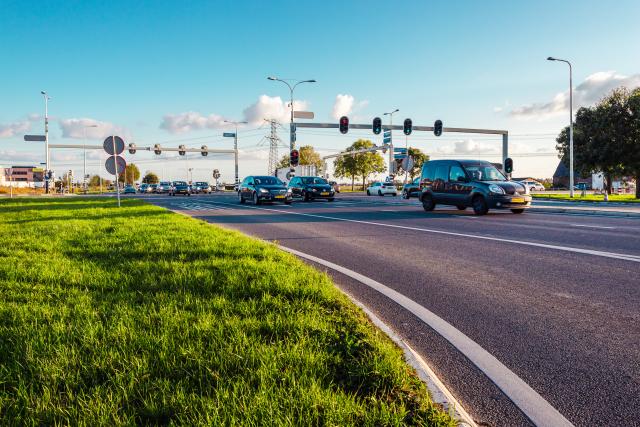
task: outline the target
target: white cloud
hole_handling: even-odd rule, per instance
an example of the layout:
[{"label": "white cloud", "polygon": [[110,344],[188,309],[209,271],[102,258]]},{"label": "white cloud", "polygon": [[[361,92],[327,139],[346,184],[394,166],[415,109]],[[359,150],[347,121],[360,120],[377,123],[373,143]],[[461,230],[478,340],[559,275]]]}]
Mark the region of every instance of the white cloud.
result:
[{"label": "white cloud", "polygon": [[337,120],[343,116],[347,116],[367,106],[369,101],[365,100],[356,102],[355,98],[351,95],[347,94],[338,94],[336,97],[331,114],[330,118]]},{"label": "white cloud", "polygon": [[440,146],[433,154],[445,154],[450,155],[457,154],[461,155],[472,154],[497,154],[501,152],[501,144],[493,143],[495,144],[484,143],[475,141],[472,139],[466,139],[462,140],[456,141],[451,145]]},{"label": "white cloud", "polygon": [[[261,95],[255,103],[243,110],[244,120],[254,125],[258,125],[263,123],[264,119],[271,120],[276,120],[282,122],[288,122],[290,119],[290,111],[289,102],[285,102],[279,97],[271,97],[267,95]],[[307,101],[297,100],[293,100],[294,111],[303,111],[307,110],[309,104]]]},{"label": "white cloud", "polygon": [[59,123],[62,133],[62,138],[85,139],[102,139],[112,135],[117,135],[123,137],[129,137],[130,135],[127,129],[120,127],[108,122],[104,122],[88,118],[73,118],[60,120]]},{"label": "white cloud", "polygon": [[178,114],[168,114],[164,116],[160,128],[164,129],[173,134],[185,133],[193,130],[212,129],[218,129],[225,126],[224,119],[223,117],[216,114],[211,114],[208,116],[204,116],[197,112],[186,112]]},{"label": "white cloud", "polygon": [[30,130],[33,123],[42,120],[42,116],[33,113],[29,115],[25,119],[9,123],[4,125],[0,123],[0,138],[7,138],[16,136],[21,135],[25,133]]},{"label": "white cloud", "polygon": [[[626,76],[618,74],[614,71],[596,72],[588,77],[573,90],[574,101],[574,111],[580,107],[593,105],[615,88],[622,86],[632,89],[640,86],[640,74],[635,74],[630,76]],[[569,90],[556,94],[550,102],[544,103],[535,103],[523,106],[513,109],[510,113],[511,116],[524,119],[535,118],[541,119],[567,113],[569,109]]]}]

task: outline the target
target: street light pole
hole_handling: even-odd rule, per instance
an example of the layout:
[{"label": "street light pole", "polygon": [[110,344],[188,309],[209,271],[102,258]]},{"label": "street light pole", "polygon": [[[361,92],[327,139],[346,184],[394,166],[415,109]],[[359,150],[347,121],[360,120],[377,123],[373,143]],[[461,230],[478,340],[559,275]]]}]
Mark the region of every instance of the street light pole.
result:
[{"label": "street light pole", "polygon": [[574,163],[573,140],[573,97],[572,74],[572,64],[567,60],[552,57],[548,57],[547,60],[552,61],[557,61],[566,63],[569,67],[569,93],[570,97],[569,108],[570,112],[569,141],[569,155],[570,159],[569,162],[570,184],[569,182],[570,190],[570,198],[574,198]]},{"label": "street light pole", "polygon": [[[390,126],[389,130],[391,138],[391,142],[389,148],[389,175],[393,174],[392,173],[392,165],[394,161],[394,152],[393,145],[392,128],[391,130],[392,124],[392,118],[394,113],[399,112],[399,109],[396,108],[396,109],[390,112],[387,112],[382,115],[388,115],[390,119],[390,123],[389,121]],[[395,170],[394,172],[394,177],[395,175]]]},{"label": "street light pole", "polygon": [[51,99],[45,91],[41,91],[42,96],[43,94],[45,105],[45,119],[44,117],[45,123],[45,147],[46,155],[45,153],[46,161],[45,159],[46,164],[45,169],[46,167],[45,176],[46,174],[45,187],[45,191],[48,195],[49,191],[49,185],[50,181],[49,177],[50,169],[49,139],[48,136],[48,100]]},{"label": "street light pole", "polygon": [[289,88],[290,92],[290,106],[291,110],[290,115],[290,151],[295,148],[295,143],[293,139],[293,131],[294,115],[294,111],[293,96],[295,88],[300,84],[305,83],[315,83],[316,79],[302,80],[295,81],[295,84],[292,86],[287,80],[278,78],[273,76],[269,76],[267,80],[279,81],[285,84]]},{"label": "street light pole", "polygon": [[234,149],[235,171],[235,185],[239,184],[239,178],[238,155],[238,145],[237,147],[238,139],[238,133],[237,128],[238,130],[237,124],[247,124],[247,121],[232,121],[224,120],[225,123],[233,124],[235,128],[234,137]]}]

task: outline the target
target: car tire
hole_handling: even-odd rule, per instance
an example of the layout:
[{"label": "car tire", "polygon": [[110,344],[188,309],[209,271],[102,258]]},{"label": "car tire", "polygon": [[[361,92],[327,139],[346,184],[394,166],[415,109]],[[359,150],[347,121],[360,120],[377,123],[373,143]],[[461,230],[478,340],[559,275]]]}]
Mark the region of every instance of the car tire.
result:
[{"label": "car tire", "polygon": [[369,190],[366,191],[367,196],[370,196],[371,195]]},{"label": "car tire", "polygon": [[328,200],[327,198],[328,202],[332,202],[336,199],[332,198],[328,198]]},{"label": "car tire", "polygon": [[458,210],[462,210],[462,211],[466,210],[467,207],[463,205],[456,205],[456,207]]},{"label": "car tire", "polygon": [[520,214],[524,213],[525,209],[511,209],[511,212],[515,214]]},{"label": "car tire", "polygon": [[393,193],[393,197],[397,197],[397,193]]},{"label": "car tire", "polygon": [[292,203],[292,201],[288,200],[290,201],[285,201],[284,204],[287,205],[291,205]]},{"label": "car tire", "polygon": [[383,193],[380,191],[382,190],[378,190],[378,196],[384,197]]},{"label": "car tire", "polygon": [[241,192],[238,192],[238,199],[240,204],[245,204],[246,201],[245,201],[244,197],[243,197]]},{"label": "car tire", "polygon": [[403,190],[402,193],[402,198],[405,199],[409,199],[409,195],[407,191]]},{"label": "car tire", "polygon": [[310,201],[310,197],[308,193],[305,190],[302,194],[302,197],[304,202],[308,202]]},{"label": "car tire", "polygon": [[472,206],[475,214],[479,216],[485,215],[488,211],[488,207],[485,199],[481,196],[475,196],[472,202]]},{"label": "car tire", "polygon": [[424,210],[428,212],[433,211],[436,206],[436,204],[434,201],[432,196],[427,194],[427,195],[422,196],[421,200],[423,207]]},{"label": "car tire", "polygon": [[254,205],[260,205],[261,203],[261,201],[260,201],[257,193],[255,191],[253,194],[253,201]]}]

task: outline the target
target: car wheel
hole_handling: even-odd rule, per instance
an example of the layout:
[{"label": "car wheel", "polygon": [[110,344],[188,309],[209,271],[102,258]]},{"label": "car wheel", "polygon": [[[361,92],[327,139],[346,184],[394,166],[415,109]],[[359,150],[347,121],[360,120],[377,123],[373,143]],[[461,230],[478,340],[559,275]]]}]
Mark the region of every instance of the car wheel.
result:
[{"label": "car wheel", "polygon": [[427,194],[428,195],[424,195],[421,199],[423,207],[424,210],[428,212],[434,210],[434,209],[436,205],[434,201],[432,196]]},{"label": "car wheel", "polygon": [[485,215],[488,211],[488,207],[484,197],[480,196],[475,196],[472,202],[473,209],[475,214],[480,216],[481,215]]},{"label": "car wheel", "polygon": [[397,193],[393,193],[393,197],[397,197]]},{"label": "car wheel", "polygon": [[378,195],[383,197],[383,192],[382,194],[381,190],[378,190]]},{"label": "car wheel", "polygon": [[336,199],[332,198],[328,198],[328,200],[327,198],[328,202],[332,202]]},{"label": "car wheel", "polygon": [[240,204],[244,204],[245,202],[245,201],[244,197],[243,197],[241,192],[238,192],[238,199]]},{"label": "car wheel", "polygon": [[467,207],[463,205],[458,205],[455,207],[459,210],[466,210]]},{"label": "car wheel", "polygon": [[366,191],[367,196],[370,196],[371,195],[369,190]]},{"label": "car wheel", "polygon": [[187,193],[187,197],[188,195],[190,198],[191,194],[192,193]]},{"label": "car wheel", "polygon": [[310,201],[310,197],[308,193],[305,190],[302,194],[303,200],[304,202],[308,202]]},{"label": "car wheel", "polygon": [[521,214],[526,210],[522,209],[511,209],[512,213],[517,214]]},{"label": "car wheel", "polygon": [[290,200],[288,200],[283,203],[286,205],[291,205],[292,203],[292,201]]},{"label": "car wheel", "polygon": [[255,191],[253,194],[253,201],[254,205],[260,205],[261,202],[260,201],[257,193]]},{"label": "car wheel", "polygon": [[402,198],[405,199],[409,199],[409,195],[406,190],[403,190],[402,193]]}]

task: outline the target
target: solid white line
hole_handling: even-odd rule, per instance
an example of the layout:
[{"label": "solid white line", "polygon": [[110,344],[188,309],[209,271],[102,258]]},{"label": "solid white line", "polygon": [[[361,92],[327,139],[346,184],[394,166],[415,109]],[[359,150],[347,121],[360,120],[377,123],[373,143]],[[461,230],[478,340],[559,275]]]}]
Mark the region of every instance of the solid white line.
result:
[{"label": "solid white line", "polygon": [[[263,208],[252,206],[243,206],[246,208],[290,214],[339,221],[356,223],[408,230],[460,237],[470,238],[522,245],[562,251],[617,259],[640,263],[640,256],[636,255],[618,253],[579,248],[533,242],[501,238],[461,233],[432,229],[406,226],[376,222],[342,218],[324,215],[286,211],[277,209]],[[211,202],[227,205],[231,205],[228,203],[216,202]]]},{"label": "solid white line", "polygon": [[384,295],[398,304],[416,316],[448,341],[477,367],[508,396],[515,405],[537,426],[572,426],[570,422],[533,389],[514,373],[479,345],[443,319],[404,295],[370,278],[351,270],[320,258],[297,251],[280,245],[280,248],[294,255],[325,266],[339,272],[364,284]]},{"label": "solid white line", "polygon": [[583,224],[570,224],[571,226],[576,227],[584,227],[602,229],[616,229],[616,227],[610,226],[602,226]]}]

